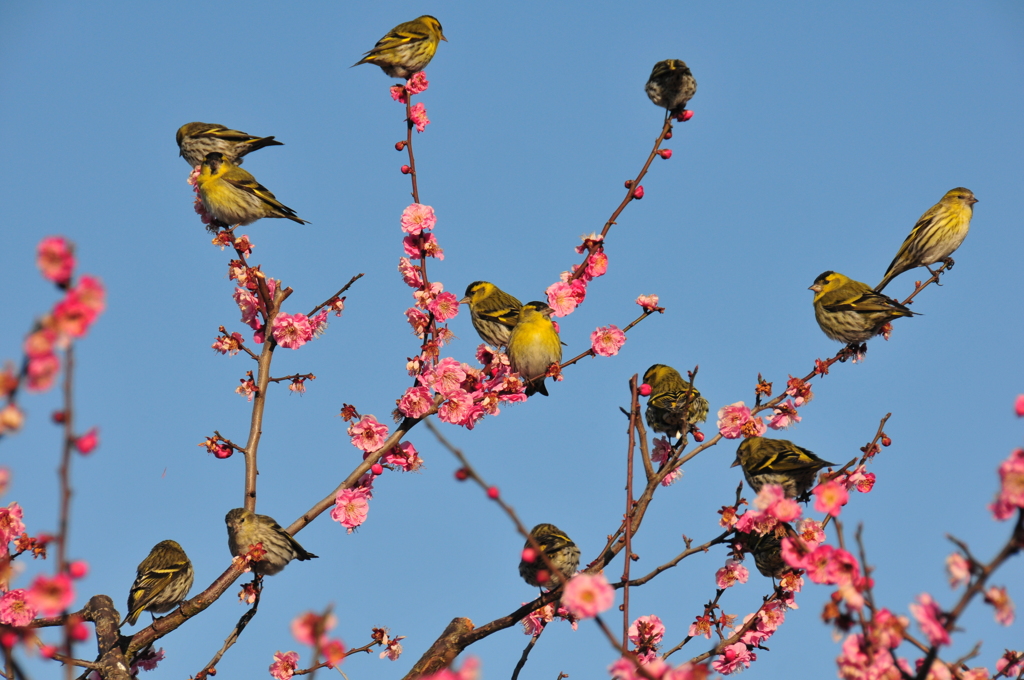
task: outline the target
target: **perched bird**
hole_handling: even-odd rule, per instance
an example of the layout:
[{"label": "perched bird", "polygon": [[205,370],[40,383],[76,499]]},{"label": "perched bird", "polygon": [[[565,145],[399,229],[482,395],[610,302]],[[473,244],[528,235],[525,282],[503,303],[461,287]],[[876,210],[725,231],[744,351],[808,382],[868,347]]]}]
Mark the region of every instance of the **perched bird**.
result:
[{"label": "perched bird", "polygon": [[697,85],[690,69],[683,60],[670,59],[656,63],[646,84],[645,88],[648,96],[655,105],[666,108],[670,116],[676,115],[684,109],[687,103],[696,93]]},{"label": "perched bird", "polygon": [[374,48],[367,52],[364,57],[353,66],[368,63],[376,64],[389,76],[399,78],[408,78],[415,73],[423,70],[433,58],[440,40],[447,41],[439,21],[432,16],[424,15],[414,20],[397,25],[377,42]]},{"label": "perched bird", "polygon": [[[953,261],[949,256],[962,244],[969,230],[973,212],[973,204],[979,202],[970,190],[960,187],[948,191],[940,201],[925,212],[919,219],[903,243],[875,291],[880,293],[890,281],[901,273],[913,268],[943,262],[952,266]],[[929,267],[929,273],[934,274]]]},{"label": "perched bird", "polygon": [[222,226],[247,225],[263,217],[286,218],[301,224],[308,224],[305,220],[300,219],[295,212],[276,199],[275,195],[258,182],[252,175],[225,158],[221,152],[210,152],[202,162],[202,169],[197,179],[200,197],[207,211]]},{"label": "perched bird", "polygon": [[[656,432],[663,432],[671,438],[682,438],[693,426],[706,420],[709,410],[708,401],[672,367],[656,363],[646,370],[642,381],[652,388],[645,414],[646,423]],[[689,409],[683,410],[689,393]]]},{"label": "perched bird", "polygon": [[229,129],[222,125],[197,122],[193,122],[182,126],[177,132],[176,139],[180,154],[192,168],[202,164],[208,153],[219,152],[228,160],[238,165],[242,165],[242,157],[251,152],[271,145],[284,145],[272,136],[264,137],[257,137],[237,130]]},{"label": "perched bird", "polygon": [[538,392],[546,396],[545,375],[550,365],[560,363],[562,354],[560,338],[550,317],[553,311],[545,302],[533,301],[522,306],[517,322],[510,335],[507,352],[512,370],[518,373],[527,383],[526,395],[530,396]]},{"label": "perched bird", "polygon": [[233,556],[238,557],[246,555],[254,545],[261,542],[266,552],[262,559],[252,563],[252,572],[262,576],[278,574],[293,559],[304,561],[319,557],[307,551],[271,517],[254,513],[242,508],[237,508],[228,512],[225,519],[227,526],[229,550]]},{"label": "perched bird", "polygon": [[136,578],[130,590],[127,603],[128,614],[118,627],[126,624],[135,625],[140,614],[145,610],[154,613],[164,613],[170,611],[186,598],[194,580],[193,567],[185,552],[178,543],[172,540],[165,540],[154,546],[147,557],[138,565]]},{"label": "perched bird", "polygon": [[469,304],[472,324],[484,342],[495,347],[503,347],[507,345],[513,328],[517,322],[522,304],[519,300],[503,291],[492,283],[477,280],[469,285],[460,304]]},{"label": "perched bird", "polygon": [[864,342],[878,333],[882,326],[897,318],[915,315],[907,307],[895,300],[872,290],[867,284],[853,280],[837,272],[827,271],[820,275],[808,289],[814,292],[813,303],[816,319],[821,329],[829,338],[849,344]]},{"label": "perched bird", "polygon": [[752,553],[757,570],[763,575],[770,578],[780,578],[786,572],[793,569],[783,561],[781,550],[781,538],[777,532],[781,530],[785,535],[794,536],[796,532],[786,523],[780,523],[775,530],[762,535],[738,532],[737,536],[742,542],[746,551]]},{"label": "perched bird", "polygon": [[736,459],[730,467],[742,466],[744,477],[755,493],[759,492],[764,484],[777,484],[783,486],[786,498],[798,498],[806,493],[814,484],[817,472],[823,468],[834,464],[820,458],[810,451],[798,446],[787,440],[758,437],[750,437],[742,441],[737,450]]},{"label": "perched bird", "polygon": [[[561,574],[548,574],[544,581],[537,579],[540,571],[548,572],[548,566],[538,554],[532,562],[521,561],[519,565],[519,574],[530,585],[541,588],[552,589],[562,584],[562,573],[568,578],[574,575],[579,565],[580,550],[568,536],[557,527],[551,524],[537,524],[530,533],[542,551],[556,568],[562,572]],[[531,547],[528,540],[524,546],[524,550]]]}]

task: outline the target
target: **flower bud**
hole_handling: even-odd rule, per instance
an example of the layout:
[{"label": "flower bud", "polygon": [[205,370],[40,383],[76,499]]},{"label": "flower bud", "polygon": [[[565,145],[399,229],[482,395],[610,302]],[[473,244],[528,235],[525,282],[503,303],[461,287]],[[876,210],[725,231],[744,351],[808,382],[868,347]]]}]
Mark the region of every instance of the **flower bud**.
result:
[{"label": "flower bud", "polygon": [[409,165],[402,165],[400,169],[403,174],[410,174],[412,170],[411,169]]}]

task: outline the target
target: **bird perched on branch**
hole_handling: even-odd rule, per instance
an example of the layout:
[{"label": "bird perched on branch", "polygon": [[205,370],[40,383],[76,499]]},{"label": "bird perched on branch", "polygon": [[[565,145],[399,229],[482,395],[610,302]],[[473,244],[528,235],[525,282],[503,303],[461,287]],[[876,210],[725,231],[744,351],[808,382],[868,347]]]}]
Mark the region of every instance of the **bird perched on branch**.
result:
[{"label": "bird perched on branch", "polygon": [[193,567],[185,552],[178,543],[172,540],[165,540],[154,546],[147,557],[138,565],[136,578],[130,590],[127,603],[127,615],[119,627],[127,623],[134,626],[142,611],[149,611],[155,614],[168,612],[186,598],[194,580]]},{"label": "bird perched on branch", "polygon": [[796,445],[789,440],[760,437],[755,436],[743,440],[737,450],[736,458],[730,467],[741,466],[746,480],[755,493],[759,492],[764,484],[777,484],[783,486],[786,498],[800,498],[813,486],[818,471],[834,464],[820,458],[810,451]]},{"label": "bird perched on branch", "polygon": [[364,57],[352,66],[368,63],[376,64],[389,76],[399,78],[407,78],[425,68],[433,57],[441,40],[446,41],[440,22],[432,16],[424,15],[414,20],[400,24],[392,29],[376,43],[375,47],[366,53]]},{"label": "bird perched on branch", "polygon": [[866,284],[849,278],[837,272],[827,271],[820,275],[808,289],[814,292],[813,305],[817,321],[821,329],[829,338],[849,344],[864,342],[878,333],[884,325],[897,318],[916,315],[898,301],[876,292]]},{"label": "bird perched on branch", "polygon": [[685,109],[686,104],[696,93],[697,85],[691,71],[684,61],[676,59],[670,59],[656,63],[646,84],[645,89],[650,100],[657,106],[667,108],[669,116],[675,116]]},{"label": "bird perched on branch", "polygon": [[199,166],[210,152],[220,152],[226,160],[239,165],[243,164],[242,157],[251,152],[271,145],[283,145],[283,143],[275,140],[274,136],[258,137],[217,124],[211,124],[199,122],[193,122],[182,126],[177,132],[176,137],[179,153],[191,167]]},{"label": "bird perched on branch", "polygon": [[[737,537],[742,543],[746,551],[752,554],[758,571],[764,576],[771,578],[779,578],[788,571],[793,569],[783,561],[781,550],[781,542],[783,537],[797,535],[788,523],[780,523],[776,529],[762,535],[751,533],[737,532]],[[784,535],[780,538],[779,531]]]},{"label": "bird perched on branch", "polygon": [[292,559],[303,561],[319,557],[307,551],[271,517],[254,513],[243,508],[237,508],[228,512],[225,519],[227,526],[229,550],[234,557],[244,557],[256,544],[261,543],[265,552],[261,559],[251,563],[252,571],[259,575],[273,575],[281,572]]},{"label": "bird perched on branch", "polygon": [[225,158],[221,152],[208,153],[202,164],[202,169],[197,179],[200,198],[207,211],[222,226],[247,225],[261,218],[285,218],[301,224],[309,223],[295,215],[295,211],[278,201],[273,193],[261,184],[249,173]]},{"label": "bird perched on branch", "polygon": [[[545,562],[539,555],[535,555],[532,561],[522,560],[519,565],[519,573],[528,584],[540,588],[553,589],[562,583],[564,577],[571,578],[578,568],[580,557],[580,550],[572,540],[556,526],[551,524],[538,524],[530,532],[543,554],[547,556],[554,567],[562,573],[551,575]],[[524,552],[532,547],[528,540],[524,546]]]},{"label": "bird perched on branch", "polygon": [[512,371],[519,373],[527,383],[526,395],[530,396],[538,392],[548,397],[545,383],[546,372],[551,365],[560,363],[562,354],[560,338],[551,320],[552,308],[542,301],[533,301],[522,306],[517,322],[510,334],[507,353]]},{"label": "bird perched on branch", "polygon": [[935,275],[928,266],[942,261],[951,267],[954,261],[949,257],[963,242],[969,230],[973,212],[973,205],[978,201],[970,190],[960,187],[948,191],[940,201],[929,209],[920,217],[889,266],[882,280],[875,288],[875,292],[881,292],[890,281],[901,273],[916,267],[925,266],[931,275]]},{"label": "bird perched on branch", "polygon": [[468,304],[472,323],[480,337],[484,342],[497,348],[507,346],[512,331],[518,320],[522,304],[519,300],[491,283],[484,281],[477,281],[470,283],[460,304]]},{"label": "bird perched on branch", "polygon": [[646,423],[656,432],[666,433],[670,438],[680,439],[693,427],[702,422],[706,421],[709,410],[708,401],[701,396],[700,392],[684,379],[678,371],[668,365],[656,364],[646,370],[642,382],[650,386],[651,390],[645,414]]}]

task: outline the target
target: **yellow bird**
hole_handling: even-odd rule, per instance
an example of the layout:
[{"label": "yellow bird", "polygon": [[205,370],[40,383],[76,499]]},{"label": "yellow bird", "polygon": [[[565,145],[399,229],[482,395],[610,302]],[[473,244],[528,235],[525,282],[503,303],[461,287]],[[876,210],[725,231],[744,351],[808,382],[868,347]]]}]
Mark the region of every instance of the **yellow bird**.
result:
[{"label": "yellow bird", "polygon": [[475,281],[466,288],[465,296],[459,303],[469,305],[472,324],[484,342],[497,348],[507,346],[512,330],[517,322],[522,304],[519,300],[491,283],[484,281]]},{"label": "yellow bird", "polygon": [[768,483],[782,485],[786,498],[798,498],[807,492],[814,483],[817,472],[823,468],[835,465],[818,457],[812,452],[796,445],[788,440],[759,437],[751,437],[743,440],[737,450],[736,458],[730,467],[741,466],[746,480],[755,493],[760,491],[763,485]]},{"label": "yellow bird", "polygon": [[552,308],[543,302],[533,301],[522,306],[518,320],[510,335],[507,352],[512,370],[518,373],[527,383],[526,395],[530,396],[538,392],[546,396],[545,375],[550,365],[560,363],[562,354],[560,338],[551,320]]},{"label": "yellow bird", "polygon": [[142,611],[149,611],[153,613],[165,613],[176,607],[186,597],[194,581],[194,573],[192,565],[185,552],[178,543],[172,540],[165,540],[154,546],[148,556],[138,565],[136,578],[130,590],[127,605],[128,612],[121,626],[125,624],[134,625]]},{"label": "yellow bird", "polygon": [[853,280],[837,272],[827,271],[820,275],[809,289],[814,292],[813,305],[817,321],[821,329],[829,338],[849,344],[864,342],[878,333],[882,326],[897,318],[916,315],[908,308],[892,298],[875,292],[867,284]]},{"label": "yellow bird", "polygon": [[176,141],[179,147],[179,154],[193,168],[202,164],[208,153],[221,152],[226,159],[238,165],[242,165],[242,157],[251,152],[271,145],[284,145],[272,136],[258,137],[217,124],[210,124],[199,122],[193,122],[182,126],[177,132]]},{"label": "yellow bird", "polygon": [[928,266],[942,261],[952,267],[953,261],[949,256],[959,248],[968,233],[973,213],[973,205],[978,201],[970,190],[960,187],[948,191],[940,201],[921,216],[903,243],[881,281],[874,290],[880,293],[890,281],[901,273],[920,266],[925,266],[931,275],[935,275]]},{"label": "yellow bird", "polygon": [[247,225],[263,217],[276,218],[286,218],[301,224],[309,223],[295,215],[295,211],[278,201],[275,195],[258,182],[251,174],[226,159],[222,153],[214,152],[208,154],[202,164],[202,170],[197,179],[200,197],[208,213],[222,226]]},{"label": "yellow bird", "polygon": [[[645,414],[646,423],[656,432],[666,433],[670,438],[680,438],[699,423],[706,421],[709,410],[709,403],[690,383],[683,379],[678,371],[668,365],[654,364],[643,375],[643,382],[652,388]],[[689,407],[684,413],[683,407],[687,402],[688,391],[690,396]]]},{"label": "yellow bird", "polygon": [[254,545],[261,543],[266,552],[259,561],[252,562],[251,566],[254,573],[262,576],[278,574],[291,560],[305,561],[319,557],[307,551],[271,517],[254,513],[243,508],[237,508],[228,512],[225,519],[227,527],[229,550],[234,557],[244,557]]},{"label": "yellow bird", "polygon": [[[519,574],[530,585],[551,590],[563,582],[563,575],[571,578],[578,569],[581,551],[571,539],[554,524],[539,524],[530,531],[531,535],[542,551],[562,574],[550,574],[544,560],[538,554],[532,562],[521,560],[519,567]],[[528,540],[524,546],[524,550],[532,547]],[[547,578],[537,578],[542,570]]]},{"label": "yellow bird", "polygon": [[399,78],[408,78],[415,73],[423,70],[432,59],[441,40],[446,41],[440,22],[432,16],[424,15],[414,20],[397,25],[377,42],[374,48],[367,52],[364,57],[352,66],[368,63],[376,64],[389,76]]},{"label": "yellow bird", "polygon": [[683,110],[688,102],[696,93],[697,85],[690,69],[683,60],[670,59],[656,63],[646,84],[645,89],[651,101],[656,105],[667,109],[669,115],[676,115]]}]

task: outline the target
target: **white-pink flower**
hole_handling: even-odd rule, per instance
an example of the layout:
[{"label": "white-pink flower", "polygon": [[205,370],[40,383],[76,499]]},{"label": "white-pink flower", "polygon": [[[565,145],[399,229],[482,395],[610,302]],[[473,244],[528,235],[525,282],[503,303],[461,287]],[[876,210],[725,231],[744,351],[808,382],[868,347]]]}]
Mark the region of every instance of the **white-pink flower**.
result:
[{"label": "white-pink flower", "polygon": [[401,227],[402,231],[411,235],[418,235],[425,230],[430,231],[436,226],[436,217],[433,208],[430,206],[415,203],[408,206],[403,212],[401,218]]},{"label": "white-pink flower", "polygon": [[746,583],[749,576],[749,570],[740,563],[733,560],[728,560],[725,566],[719,569],[716,573],[716,584],[718,588],[722,589],[730,587],[738,583]]},{"label": "white-pink flower", "polygon": [[308,317],[303,314],[287,314],[279,313],[274,319],[272,326],[272,334],[278,345],[291,349],[297,349],[313,338],[313,331]]},{"label": "white-pink flower", "polygon": [[366,415],[356,422],[350,425],[347,432],[351,438],[352,444],[363,451],[372,452],[382,447],[389,433],[387,426],[379,423],[373,415]]},{"label": "white-pink flower", "polygon": [[938,605],[929,594],[925,593],[918,596],[918,603],[910,603],[909,608],[911,613],[933,646],[938,645],[947,645],[951,643],[949,635],[940,620],[945,617]]},{"label": "white-pink flower", "polygon": [[401,413],[407,417],[412,418],[419,418],[428,413],[433,406],[433,401],[430,389],[422,386],[408,388],[403,396],[399,401],[398,408]]},{"label": "white-pink flower", "polygon": [[25,627],[36,617],[37,609],[28,601],[25,589],[13,589],[4,594],[0,599],[0,623],[15,627]]},{"label": "white-pink flower", "polygon": [[614,591],[602,574],[593,574],[579,573],[571,578],[565,585],[561,600],[563,606],[567,608],[570,613],[579,618],[591,618],[611,607],[614,602]]},{"label": "white-pink flower", "polygon": [[623,331],[613,324],[605,327],[600,327],[591,333],[591,347],[596,354],[602,356],[613,356],[617,354],[622,346],[626,341],[626,337]]},{"label": "white-pink flower", "polygon": [[653,294],[651,295],[641,295],[636,299],[636,303],[646,310],[653,310],[657,308],[659,299],[659,295]]},{"label": "white-pink flower", "polygon": [[953,588],[966,584],[970,581],[971,571],[968,560],[959,552],[954,552],[947,557],[946,564],[950,585]]},{"label": "white-pink flower", "polygon": [[[720,408],[718,414],[717,426],[722,436],[728,439],[735,439],[744,436],[759,436],[764,430],[764,423],[759,419],[753,419],[750,410],[742,401]],[[748,434],[746,430],[751,429],[748,425],[756,420],[761,424],[761,433],[753,432]],[[754,430],[758,429],[755,422]]]},{"label": "white-pink flower", "polygon": [[6,556],[8,553],[8,544],[16,538],[25,532],[25,526],[22,521],[23,515],[23,510],[17,502],[11,502],[6,508],[0,507],[0,556]]},{"label": "white-pink flower", "polygon": [[298,664],[299,658],[297,652],[290,651],[285,653],[277,652],[274,655],[274,662],[270,665],[269,670],[271,676],[277,680],[289,680],[293,676]]},{"label": "white-pink flower", "polygon": [[373,497],[370,489],[366,487],[355,487],[340,490],[337,494],[334,507],[331,512],[331,518],[348,528],[348,533],[352,533],[353,529],[365,522],[369,509],[369,500]]},{"label": "white-pink flower", "polygon": [[579,302],[578,298],[571,285],[565,282],[557,282],[548,287],[545,292],[548,300],[548,304],[553,310],[553,315],[557,317],[563,317],[573,312]]},{"label": "white-pink flower", "polygon": [[437,322],[444,322],[456,316],[459,311],[459,300],[452,292],[444,292],[437,296],[427,307],[434,315]]}]

